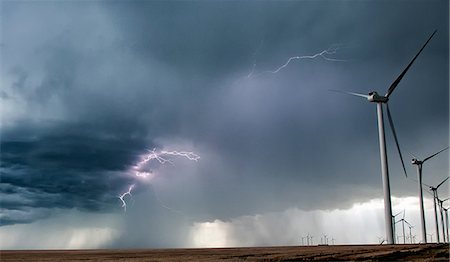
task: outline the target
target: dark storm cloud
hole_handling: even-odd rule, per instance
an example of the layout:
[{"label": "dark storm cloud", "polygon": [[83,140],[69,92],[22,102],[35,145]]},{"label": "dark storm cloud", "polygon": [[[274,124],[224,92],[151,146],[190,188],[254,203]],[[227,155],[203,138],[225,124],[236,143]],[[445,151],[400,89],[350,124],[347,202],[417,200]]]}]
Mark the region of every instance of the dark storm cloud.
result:
[{"label": "dark storm cloud", "polygon": [[[95,136],[94,131],[84,127],[67,125],[62,128],[54,128],[38,138],[24,140],[17,137],[13,140],[2,141],[1,184],[1,191],[3,195],[1,205],[4,210],[16,210],[29,211],[38,208],[70,208],[75,207],[81,210],[94,211],[107,210],[119,206],[117,196],[132,179],[123,175],[133,163],[142,149],[142,140],[119,138],[107,138]],[[29,216],[21,216],[20,222],[32,220]],[[2,224],[8,224],[8,215],[2,218]]]},{"label": "dark storm cloud", "polygon": [[[168,202],[184,207],[183,211],[197,218],[223,218],[284,209],[295,206],[305,209],[344,207],[354,202],[381,196],[377,139],[374,106],[354,98],[328,92],[330,88],[366,93],[374,89],[383,93],[435,28],[439,32],[410,70],[392,97],[391,106],[401,140],[411,151],[431,152],[448,143],[448,5],[443,1],[393,2],[389,1],[247,2],[165,2],[77,2],[8,2],[3,4],[3,76],[2,102],[8,103],[2,126],[2,177],[2,193],[23,196],[1,205],[6,209],[33,207],[73,207],[95,211],[115,208],[117,194],[131,181],[124,173],[145,149],[165,145],[157,141],[183,140],[193,144],[202,156],[195,179],[187,181],[180,178],[167,182],[174,185],[161,193]],[[327,61],[319,57],[313,60],[296,60],[277,74],[259,74],[266,70],[274,70],[292,56],[314,54],[336,45],[341,47],[333,57],[347,62]],[[394,194],[413,195],[402,179],[396,154],[389,150],[393,171]],[[444,160],[434,170],[449,171]],[[426,135],[431,129],[435,133],[432,142]],[[256,77],[245,78],[254,68]],[[417,128],[417,119],[422,119],[422,128]],[[167,171],[184,173],[190,170]],[[39,197],[54,194],[53,198]]]}]

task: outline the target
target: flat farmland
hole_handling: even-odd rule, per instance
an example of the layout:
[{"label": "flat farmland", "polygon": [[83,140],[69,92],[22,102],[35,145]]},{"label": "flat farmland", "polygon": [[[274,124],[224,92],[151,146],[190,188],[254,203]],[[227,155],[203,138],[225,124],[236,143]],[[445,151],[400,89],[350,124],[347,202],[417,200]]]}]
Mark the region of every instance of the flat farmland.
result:
[{"label": "flat farmland", "polygon": [[391,261],[449,261],[449,246],[446,244],[412,244],[410,245],[341,245],[319,246],[301,246],[267,247],[223,248],[181,249],[112,249],[90,250],[6,250],[0,251],[0,261],[122,261],[293,261],[310,260],[337,261],[368,260]]}]

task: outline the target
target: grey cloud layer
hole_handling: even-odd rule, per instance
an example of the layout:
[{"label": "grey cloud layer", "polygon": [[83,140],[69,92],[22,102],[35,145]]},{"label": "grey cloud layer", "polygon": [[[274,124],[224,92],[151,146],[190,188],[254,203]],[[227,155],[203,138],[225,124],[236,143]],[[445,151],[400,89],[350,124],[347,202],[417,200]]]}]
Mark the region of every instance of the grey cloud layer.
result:
[{"label": "grey cloud layer", "polygon": [[[203,156],[189,182],[174,175],[194,172],[191,168],[174,167],[165,171],[172,181],[161,179],[162,195],[166,201],[180,207],[190,216],[200,219],[223,218],[279,210],[294,206],[306,209],[347,206],[353,202],[378,196],[380,192],[379,166],[374,107],[356,99],[328,92],[327,88],[367,92],[374,89],[384,92],[433,30],[438,28],[438,34],[414,65],[392,97],[391,106],[401,141],[412,151],[426,155],[448,143],[448,4],[444,1],[406,3],[381,1],[303,2],[100,2],[82,2],[4,2],[2,14],[3,39],[2,52],[2,128],[2,194],[17,196],[1,203],[10,218],[2,218],[2,224],[21,223],[11,211],[35,208],[75,208],[97,211],[118,208],[117,194],[134,180],[124,173],[145,149],[160,146],[159,139],[188,141]],[[277,68],[293,55],[312,55],[334,45],[341,46],[334,58],[348,60],[344,62],[327,61],[321,58],[294,61],[278,74],[264,74],[246,79],[253,66],[256,73]],[[402,180],[397,157],[392,150],[394,194],[411,196],[416,191]],[[449,170],[443,159],[436,162],[434,180]],[[423,127],[417,128],[416,119],[422,119]]]}]

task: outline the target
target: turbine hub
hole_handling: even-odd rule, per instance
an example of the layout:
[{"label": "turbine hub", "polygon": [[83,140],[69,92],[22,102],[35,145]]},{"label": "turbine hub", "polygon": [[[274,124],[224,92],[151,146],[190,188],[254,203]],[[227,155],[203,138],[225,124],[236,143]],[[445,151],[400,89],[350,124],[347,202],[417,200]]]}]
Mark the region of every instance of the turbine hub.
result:
[{"label": "turbine hub", "polygon": [[411,161],[412,164],[415,165],[419,165],[423,163],[423,162],[415,158],[414,157]]},{"label": "turbine hub", "polygon": [[368,100],[371,102],[382,103],[384,103],[388,102],[388,98],[384,96],[380,96],[376,91],[373,91],[368,94],[369,95]]}]

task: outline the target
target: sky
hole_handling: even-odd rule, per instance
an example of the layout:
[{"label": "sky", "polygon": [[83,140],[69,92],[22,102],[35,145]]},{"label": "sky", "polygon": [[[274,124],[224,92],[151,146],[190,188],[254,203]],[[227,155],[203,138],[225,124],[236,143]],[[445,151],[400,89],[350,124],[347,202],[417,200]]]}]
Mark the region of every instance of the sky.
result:
[{"label": "sky", "polygon": [[[122,1],[1,1],[0,21],[0,115],[0,249],[183,247],[282,245],[300,244],[302,235],[313,234],[317,244],[324,233],[334,237],[337,243],[376,243],[384,233],[382,189],[375,105],[363,99],[328,91],[332,89],[364,93],[375,91],[383,95],[432,33],[438,31],[390,97],[390,107],[401,146],[409,178],[405,178],[390,130],[386,130],[388,156],[394,213],[405,210],[405,218],[414,225],[413,234],[420,235],[416,175],[409,153],[424,158],[449,145],[449,1]],[[449,175],[449,153],[445,151],[424,164],[423,182],[435,186]],[[150,177],[138,177],[134,167],[152,151],[192,152],[200,157],[196,162],[183,156],[163,155],[169,162],[162,164],[155,159],[146,163],[140,171],[152,172]],[[424,192],[428,230],[435,236],[431,196]],[[449,195],[447,182],[438,190],[443,199]],[[119,197],[132,186],[131,195],[124,195],[125,209]]]}]

